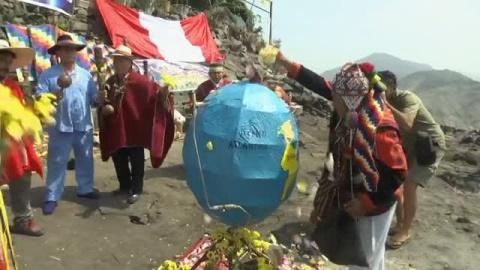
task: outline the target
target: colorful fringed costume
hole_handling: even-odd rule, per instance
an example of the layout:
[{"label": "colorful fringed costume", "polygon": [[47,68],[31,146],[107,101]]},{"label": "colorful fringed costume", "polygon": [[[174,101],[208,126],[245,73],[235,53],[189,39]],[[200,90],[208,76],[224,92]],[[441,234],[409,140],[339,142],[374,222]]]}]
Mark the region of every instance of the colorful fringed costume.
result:
[{"label": "colorful fringed costume", "polygon": [[[289,76],[295,79],[303,85],[318,94],[330,100],[338,97],[343,100],[348,110],[342,118],[337,112],[333,112],[330,125],[329,151],[333,156],[333,168],[325,169],[319,184],[311,217],[313,222],[320,224],[325,219],[335,210],[344,208],[347,203],[360,201],[365,216],[356,217],[356,224],[359,231],[360,241],[370,269],[384,269],[385,257],[385,244],[389,227],[393,217],[396,198],[395,193],[400,190],[407,171],[407,164],[405,154],[403,150],[400,132],[391,112],[385,105],[381,97],[385,87],[381,82],[379,76],[375,73],[373,65],[367,63],[361,65],[347,64],[337,76],[332,86],[328,81],[311,71],[298,64],[292,63]],[[367,269],[349,265],[349,269]],[[337,100],[337,106],[342,101]]]},{"label": "colorful fringed costume", "polygon": [[[357,100],[345,100],[347,105],[359,106],[348,112],[347,117],[341,120],[335,112],[331,120],[330,151],[334,155],[335,165],[333,173],[335,182],[325,182],[321,180],[320,185],[324,187],[319,189],[313,215],[321,217],[325,215],[326,204],[332,204],[333,197],[326,200],[327,196],[334,196],[326,190],[335,188],[339,197],[335,196],[336,205],[342,205],[352,199],[350,177],[354,183],[354,196],[362,198],[368,207],[368,214],[372,215],[386,212],[395,202],[395,193],[400,187],[407,169],[407,165],[401,142],[401,136],[397,125],[389,109],[384,106],[381,96],[381,89],[371,89],[372,80],[375,84],[379,81],[375,73],[371,75],[372,79],[364,81],[358,87],[364,92],[365,97],[349,90],[352,97],[362,96]],[[332,101],[332,85],[326,80],[313,72],[296,63],[296,70],[288,75],[295,79],[306,87],[313,90],[318,94]],[[351,87],[353,83],[348,81],[348,75],[340,73],[333,85],[336,89]],[[353,161],[352,174],[350,176],[350,160]],[[320,198],[326,202],[320,204]],[[324,181],[329,177],[323,177]]]}]

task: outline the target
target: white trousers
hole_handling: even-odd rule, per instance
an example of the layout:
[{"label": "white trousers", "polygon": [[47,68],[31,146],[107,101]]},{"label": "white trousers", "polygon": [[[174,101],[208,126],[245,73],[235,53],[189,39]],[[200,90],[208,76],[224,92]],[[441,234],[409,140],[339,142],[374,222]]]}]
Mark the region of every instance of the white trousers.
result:
[{"label": "white trousers", "polygon": [[362,245],[370,267],[370,268],[354,266],[349,266],[349,270],[385,270],[385,246],[389,230],[395,211],[396,205],[393,205],[388,212],[377,216],[369,217],[362,217],[358,219],[357,226],[358,226]]}]

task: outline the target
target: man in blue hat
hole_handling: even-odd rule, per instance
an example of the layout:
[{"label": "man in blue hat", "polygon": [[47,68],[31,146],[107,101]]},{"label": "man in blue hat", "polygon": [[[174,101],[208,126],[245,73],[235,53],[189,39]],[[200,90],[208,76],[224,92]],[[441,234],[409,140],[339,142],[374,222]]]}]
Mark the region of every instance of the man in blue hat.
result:
[{"label": "man in blue hat", "polygon": [[48,166],[45,200],[42,212],[46,215],[52,214],[55,210],[64,190],[64,184],[70,152],[74,151],[76,166],[77,195],[81,198],[92,199],[98,199],[99,195],[94,190],[93,129],[91,106],[95,106],[103,102],[104,95],[98,95],[98,88],[91,75],[88,71],[76,65],[77,53],[86,47],[85,45],[75,43],[70,36],[64,35],[59,37],[56,44],[47,51],[51,54],[55,55],[60,59],[60,63],[43,72],[39,80],[37,95],[44,93],[52,93],[58,96],[58,106],[56,116],[56,125],[48,129],[49,137],[47,167]]}]

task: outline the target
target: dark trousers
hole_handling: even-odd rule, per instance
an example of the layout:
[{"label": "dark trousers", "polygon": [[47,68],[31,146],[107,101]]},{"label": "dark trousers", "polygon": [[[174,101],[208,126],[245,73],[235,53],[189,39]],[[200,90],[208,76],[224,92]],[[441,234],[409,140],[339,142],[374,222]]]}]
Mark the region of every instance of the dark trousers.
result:
[{"label": "dark trousers", "polygon": [[144,148],[138,147],[129,147],[125,148],[121,148],[111,156],[114,163],[118,181],[119,181],[121,190],[130,190],[134,194],[141,194],[143,190],[144,172],[144,165],[145,161],[144,154]]}]

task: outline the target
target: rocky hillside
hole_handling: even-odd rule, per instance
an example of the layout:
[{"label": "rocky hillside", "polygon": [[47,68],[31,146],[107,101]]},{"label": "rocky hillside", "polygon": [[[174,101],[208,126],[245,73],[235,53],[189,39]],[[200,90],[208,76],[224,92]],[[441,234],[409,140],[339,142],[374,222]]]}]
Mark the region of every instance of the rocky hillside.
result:
[{"label": "rocky hillside", "polygon": [[[265,45],[260,28],[255,28],[250,12],[243,2],[235,0],[227,1],[217,5],[215,1],[198,0],[192,7],[178,4],[169,6],[167,12],[159,7],[146,5],[147,12],[153,15],[168,19],[177,20],[203,12],[207,13],[212,34],[222,53],[228,57],[225,63],[228,77],[240,80],[245,77],[244,68],[247,63],[255,63],[261,70],[262,75],[271,74],[278,80],[284,81],[286,89],[294,92],[293,99],[303,105],[305,110],[315,115],[328,116],[332,109],[326,100],[308,91],[303,91],[301,86],[285,78],[281,68],[275,67],[268,70],[258,62],[258,52]],[[74,16],[70,18],[48,10],[19,2],[15,0],[0,0],[0,25],[11,23],[25,25],[53,24],[56,20],[59,27],[63,29],[81,34],[89,38],[98,39],[107,44],[111,43],[110,38],[95,4],[96,0],[77,0]]]},{"label": "rocky hillside", "polygon": [[[90,37],[94,36],[94,32],[98,32],[97,34],[106,35],[102,31],[98,31],[99,29],[94,10],[93,0],[75,0],[76,6],[74,16],[70,18],[47,9],[28,4],[15,0],[0,0],[0,25],[11,24],[29,25],[50,24],[54,24],[56,20],[59,27],[65,30],[70,30]],[[97,31],[93,29],[98,29]]]},{"label": "rocky hillside", "polygon": [[[402,78],[411,74],[419,71],[432,70],[433,68],[427,64],[423,64],[401,59],[392,55],[384,53],[375,53],[368,56],[358,60],[355,62],[370,62],[375,64],[377,70],[389,70],[395,73],[399,77],[397,78]],[[326,71],[321,75],[329,79],[333,79],[335,75],[340,69],[342,67],[338,67],[331,70]]]},{"label": "rocky hillside", "polygon": [[465,128],[471,127],[476,128],[480,128],[480,106],[477,105],[480,103],[480,82],[475,81],[457,72],[446,70],[419,71],[400,80],[399,85],[400,89],[406,89],[414,91],[419,96],[438,122],[447,125]]}]

